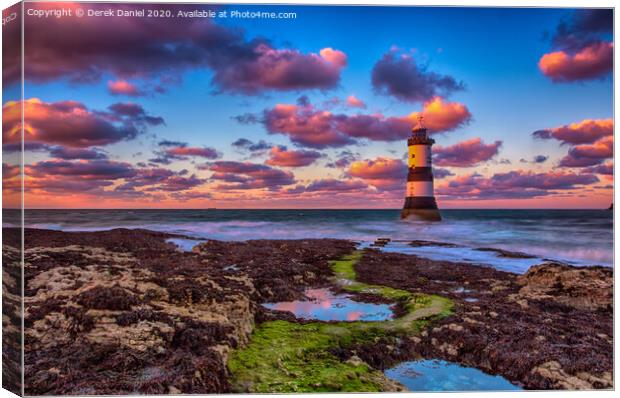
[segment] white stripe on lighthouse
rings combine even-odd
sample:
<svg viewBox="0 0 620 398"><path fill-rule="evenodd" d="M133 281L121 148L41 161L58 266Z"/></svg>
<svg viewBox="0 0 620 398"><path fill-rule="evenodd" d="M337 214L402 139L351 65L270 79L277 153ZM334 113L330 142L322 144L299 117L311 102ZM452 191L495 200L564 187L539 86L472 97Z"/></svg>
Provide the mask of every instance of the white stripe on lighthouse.
<svg viewBox="0 0 620 398"><path fill-rule="evenodd" d="M407 197L434 197L433 181L408 181L407 184L407 194L406 192Z"/></svg>
<svg viewBox="0 0 620 398"><path fill-rule="evenodd" d="M430 145L413 145L409 147L409 158L408 167L431 167L431 150Z"/></svg>

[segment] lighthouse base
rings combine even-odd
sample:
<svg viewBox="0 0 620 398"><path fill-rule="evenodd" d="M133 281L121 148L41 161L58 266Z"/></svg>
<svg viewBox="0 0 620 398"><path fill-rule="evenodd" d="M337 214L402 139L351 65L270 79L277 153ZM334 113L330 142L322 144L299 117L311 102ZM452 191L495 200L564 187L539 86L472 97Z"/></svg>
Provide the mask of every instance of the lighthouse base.
<svg viewBox="0 0 620 398"><path fill-rule="evenodd" d="M411 220L428 221L441 221L442 219L440 213L438 209L403 209L401 212L401 219Z"/></svg>
<svg viewBox="0 0 620 398"><path fill-rule="evenodd" d="M434 197L407 197L405 201L404 207L401 213L401 219L431 221L441 221L441 216Z"/></svg>

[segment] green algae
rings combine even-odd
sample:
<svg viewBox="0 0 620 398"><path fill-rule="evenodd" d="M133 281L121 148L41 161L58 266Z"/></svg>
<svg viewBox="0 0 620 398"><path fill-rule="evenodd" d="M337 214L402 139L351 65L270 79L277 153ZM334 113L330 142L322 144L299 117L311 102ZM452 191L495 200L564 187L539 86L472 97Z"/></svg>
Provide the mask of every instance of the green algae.
<svg viewBox="0 0 620 398"><path fill-rule="evenodd" d="M248 391L260 393L271 392L318 392L341 391L346 392L369 391L381 391L385 380L383 374L372 369L362 361L341 361L329 351L333 348L344 346L369 339L374 333L360 335L357 331L347 328L344 323L334 324L324 324L320 323L300 324L283 321L272 321L263 324L254 331L250 344L244 349L234 352L228 362L228 366L233 378L233 391ZM375 331L375 336L379 335L381 331Z"/></svg>
<svg viewBox="0 0 620 398"><path fill-rule="evenodd" d="M433 317L437 318L451 315L453 304L450 299L436 295L432 295L413 293L404 290L378 285L365 284L356 280L357 275L355 269L355 264L360 261L363 255L363 251L357 250L350 254L338 260L330 262L334 275L335 282L341 285L342 289L350 292L372 294L380 296L390 300L402 302L405 307L407 314L400 318L391 321L381 322L384 327L390 329L397 329L418 328L419 325L415 325L415 321L422 319Z"/></svg>
<svg viewBox="0 0 620 398"><path fill-rule="evenodd" d="M247 346L232 352L229 358L228 367L231 373L233 390L241 392L273 393L280 392L373 392L393 389L394 385L381 373L360 360L341 361L333 354L334 350L345 348L359 344L372 344L381 338L393 339L403 336L413 336L418 334L434 320L451 314L453 305L450 299L436 295L419 294L384 286L367 284L356 281L355 264L363 257L363 251L358 250L338 260L330 262L334 275L334 282L346 291L378 295L392 301L399 301L407 311L402 317L387 321L367 322L337 322L329 323L315 322L303 324L284 321L274 321L262 323L255 329Z"/></svg>

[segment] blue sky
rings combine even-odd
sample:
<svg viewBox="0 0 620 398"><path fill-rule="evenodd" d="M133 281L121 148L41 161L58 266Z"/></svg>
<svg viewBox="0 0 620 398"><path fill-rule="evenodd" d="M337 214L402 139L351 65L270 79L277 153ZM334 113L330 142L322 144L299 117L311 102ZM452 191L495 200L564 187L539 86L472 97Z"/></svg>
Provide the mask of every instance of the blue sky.
<svg viewBox="0 0 620 398"><path fill-rule="evenodd" d="M542 55L563 50L572 57L583 49L562 49L552 40L560 22L578 24L575 9L519 8L395 7L251 6L227 7L227 9L296 12L298 18L285 20L251 19L215 19L212 23L231 31L239 31L244 40L266 39L273 50L291 49L301 54L318 54L323 48L331 48L346 54L346 66L339 70L338 82L327 87L305 87L294 90L268 88L252 93L223 89L214 84L215 68L207 66L180 67L175 75L178 82L168 85L163 93L151 91L142 96L123 96L109 90L108 83L122 80L141 87L152 87L156 78L146 77L143 71L122 75L113 67L101 67L98 77L74 82L60 72L50 77L26 76L25 98L38 98L46 104L75 100L92 111L104 111L112 104L120 102L137 103L150 115L163 117L165 124L151 125L130 141L122 140L99 147L111 160L147 164L160 149L159 142L165 139L179 141L190 147L211 147L221 154L217 160L263 163L270 154L244 152L230 145L237 139L262 140L299 151L320 149L322 159L309 166L285 168L303 185L322 179L351 180L346 168L326 168L328 161L335 161L344 149L356 154L355 161L372 161L382 158L401 159L406 149L404 140L360 139L347 146L305 147L288 132L270 134L270 127L263 123L241 124L232 117L244 114L260 115L280 104L296 104L299 97L305 96L315 111L328 111L334 114L353 115L357 114L401 117L424 111L425 101L408 101L374 87L371 78L375 65L387 53L411 56L413 67L422 72L451 77L466 87L441 96L444 101L465 105L471 116L465 121L433 135L439 146L446 147L477 138L484 143L502 142L498 153L471 166L446 166L454 177L477 173L489 178L495 173L505 173L515 170L539 173L555 170L573 144L556 139L534 139L533 131L560 127L586 120L605 120L613 117L611 73L560 82L543 72L539 65ZM164 166L175 171L187 169L209 181L208 167L197 168L205 159L187 157ZM352 94L366 104L365 109L347 107L343 101ZM536 155L546 155L549 160L541 164L520 164L520 159L529 159ZM33 162L50 160L49 153L41 151L29 155ZM394 206L401 194L383 195L386 204ZM611 41L611 34L597 31L599 42ZM521 198L528 206L545 197ZM324 105L335 97L342 102L336 107ZM450 199L447 194L445 202L463 203L463 197ZM612 191L596 193L607 202ZM567 169L561 172L583 173L584 169ZM85 25L76 25L73 34L78 35ZM208 181L200 188L211 195ZM59 24L46 29L68 29ZM37 57L35 37L32 53ZM105 22L93 19L93 26ZM258 197L269 197L263 191Z"/></svg>

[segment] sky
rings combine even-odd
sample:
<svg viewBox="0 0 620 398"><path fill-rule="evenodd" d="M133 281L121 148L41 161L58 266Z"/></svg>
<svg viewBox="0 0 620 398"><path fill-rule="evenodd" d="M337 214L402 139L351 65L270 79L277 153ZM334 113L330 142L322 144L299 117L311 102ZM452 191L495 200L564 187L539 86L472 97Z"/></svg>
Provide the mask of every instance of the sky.
<svg viewBox="0 0 620 398"><path fill-rule="evenodd" d="M3 174L5 207L18 206L19 175L14 161L24 127L26 208L400 208L405 200L407 138L420 115L436 142L433 148L435 193L440 208L605 208L613 201L613 15L611 10L521 8L281 6L138 5L50 3L26 4L24 99L19 96L20 70L16 48L6 47L3 65ZM164 17L91 16L87 12L106 11L164 10ZM234 12L270 12L279 18L238 18ZM211 10L214 17L197 17L194 12ZM3 27L5 36L18 25Z"/></svg>

